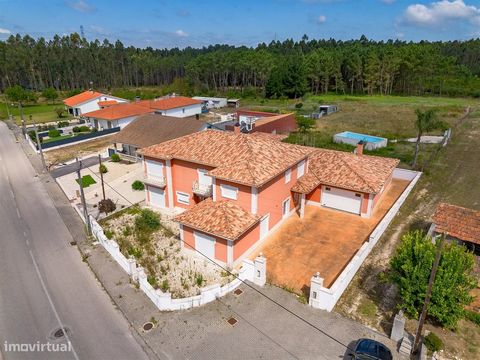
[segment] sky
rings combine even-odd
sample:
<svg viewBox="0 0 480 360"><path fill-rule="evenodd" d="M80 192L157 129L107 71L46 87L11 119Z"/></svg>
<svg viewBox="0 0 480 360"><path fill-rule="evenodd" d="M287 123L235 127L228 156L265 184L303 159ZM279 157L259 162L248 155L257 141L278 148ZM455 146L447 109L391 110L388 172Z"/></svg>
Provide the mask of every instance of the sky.
<svg viewBox="0 0 480 360"><path fill-rule="evenodd" d="M218 43L236 45L254 46L261 42L268 43L273 40L299 39L305 34L310 38L332 38L340 40L357 39L362 35L374 40L400 39L405 41L436 40L462 40L480 37L480 0L324 0L182 0L101 0L0 0L0 40L4 40L13 33L28 34L33 37L51 38L55 34L62 35L80 31L81 25L88 40L107 38L112 41L119 39L126 45L141 47L167 48L192 46L200 47Z"/></svg>

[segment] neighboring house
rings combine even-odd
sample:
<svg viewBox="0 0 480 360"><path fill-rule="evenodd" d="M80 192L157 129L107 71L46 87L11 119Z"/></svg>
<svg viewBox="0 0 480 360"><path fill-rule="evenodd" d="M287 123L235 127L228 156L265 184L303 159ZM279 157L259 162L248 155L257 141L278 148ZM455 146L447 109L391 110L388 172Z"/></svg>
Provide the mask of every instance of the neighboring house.
<svg viewBox="0 0 480 360"><path fill-rule="evenodd" d="M98 110L102 107L101 103L110 102L123 103L128 101L117 97L90 90L81 93L68 98L63 101L69 113L74 116L80 116L86 113L93 111Z"/></svg>
<svg viewBox="0 0 480 360"><path fill-rule="evenodd" d="M204 130L208 127L208 124L193 117L181 118L170 117L157 114L147 114L138 117L119 132L112 137L112 141L116 150L120 146L121 150L116 152L129 156L138 157L137 150L156 144Z"/></svg>
<svg viewBox="0 0 480 360"><path fill-rule="evenodd" d="M210 97L196 96L192 98L196 100L202 101L204 107L208 109L214 108L217 109L222 108L227 106L227 98Z"/></svg>
<svg viewBox="0 0 480 360"><path fill-rule="evenodd" d="M154 112L154 110L137 104L138 103L121 103L109 106L108 106L98 110L86 113L82 115L93 127L99 129L99 130L119 127L122 129L138 117L138 116Z"/></svg>
<svg viewBox="0 0 480 360"><path fill-rule="evenodd" d="M182 244L187 248L192 248L219 262L231 265L238 262L246 256L274 229L296 210L303 216L306 199L313 203L368 216L388 185L398 160L343 153L280 142L277 136L206 130L145 148L140 151L144 158L147 205L172 210L186 210L175 218L181 225L180 233ZM319 168L328 164L329 177L319 173ZM352 197L358 206L353 208Z"/></svg>
<svg viewBox="0 0 480 360"><path fill-rule="evenodd" d="M180 96L173 95L168 97L151 100L141 100L136 102L135 104L146 107L161 115L184 118L184 117L197 116L202 113L203 102L202 101Z"/></svg>
<svg viewBox="0 0 480 360"><path fill-rule="evenodd" d="M284 114L280 114L264 112L242 110L238 110L236 113L237 122L240 127L242 133L247 133L260 132L277 134L287 134L297 128L295 116L293 113ZM225 126L225 130L233 130L233 123Z"/></svg>
<svg viewBox="0 0 480 360"><path fill-rule="evenodd" d="M462 245L466 246L469 250L474 252L478 256L480 256L480 211L449 204L440 202L433 217L433 221L429 233L434 236L445 234L447 239L447 240L454 241Z"/></svg>

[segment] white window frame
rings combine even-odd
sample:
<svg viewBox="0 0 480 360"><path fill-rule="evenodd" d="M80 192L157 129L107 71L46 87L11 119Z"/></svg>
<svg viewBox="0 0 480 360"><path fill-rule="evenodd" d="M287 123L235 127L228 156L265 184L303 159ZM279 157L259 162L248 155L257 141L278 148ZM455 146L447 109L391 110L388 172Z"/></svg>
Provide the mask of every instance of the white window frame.
<svg viewBox="0 0 480 360"><path fill-rule="evenodd" d="M285 182L286 184L290 182L291 180L291 170L290 168L286 170L285 173Z"/></svg>
<svg viewBox="0 0 480 360"><path fill-rule="evenodd" d="M285 218L290 212L290 205L291 205L290 201L290 197L286 198L286 199L282 201L282 218ZM287 201L289 206L286 213L284 215L284 204L287 203Z"/></svg>
<svg viewBox="0 0 480 360"><path fill-rule="evenodd" d="M297 179L304 175L305 173L305 167L306 163L305 160L303 160L299 162L297 166Z"/></svg>
<svg viewBox="0 0 480 360"><path fill-rule="evenodd" d="M191 194L180 191L176 191L176 194L177 202L186 205L190 205L190 195ZM186 196L187 198L187 200L185 201L181 199L181 196Z"/></svg>
<svg viewBox="0 0 480 360"><path fill-rule="evenodd" d="M233 200L237 200L238 194L238 188L236 187L224 184L221 184L220 187L221 197ZM235 195L230 195L229 196L228 191L231 191L235 193Z"/></svg>

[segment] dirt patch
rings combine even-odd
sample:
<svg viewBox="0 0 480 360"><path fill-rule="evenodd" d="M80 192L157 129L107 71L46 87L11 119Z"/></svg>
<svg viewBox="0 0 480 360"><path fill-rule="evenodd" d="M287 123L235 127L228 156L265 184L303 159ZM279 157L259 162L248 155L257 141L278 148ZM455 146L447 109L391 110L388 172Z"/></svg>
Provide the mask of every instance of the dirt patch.
<svg viewBox="0 0 480 360"><path fill-rule="evenodd" d="M155 288L159 288L164 292L169 291L173 298L183 298L200 294L200 288L217 283L223 285L233 280L233 276L222 270L210 261L196 256L182 248L180 242L178 224L172 221L171 217L162 214L160 229L147 237L137 232L135 225L135 220L138 215L135 211L127 211L103 222L106 235L119 243L120 250L127 258L131 256L135 257L139 265L145 269L149 283Z"/></svg>
<svg viewBox="0 0 480 360"><path fill-rule="evenodd" d="M69 146L54 150L49 151L44 153L47 164L48 167L58 164L74 159L76 157L82 157L88 154L93 153L98 153L103 152L112 144L110 135L99 139L89 141Z"/></svg>

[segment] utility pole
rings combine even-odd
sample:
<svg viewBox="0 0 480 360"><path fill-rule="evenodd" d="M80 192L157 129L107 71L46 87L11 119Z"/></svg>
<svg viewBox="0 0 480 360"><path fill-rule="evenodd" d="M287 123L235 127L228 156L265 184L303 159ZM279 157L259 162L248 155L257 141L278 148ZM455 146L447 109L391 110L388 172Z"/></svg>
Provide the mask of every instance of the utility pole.
<svg viewBox="0 0 480 360"><path fill-rule="evenodd" d="M99 161L99 169L101 180L102 190L103 196L103 200L107 199L106 198L104 184L103 176L103 172L101 171L102 165L102 163L101 154L98 155Z"/></svg>
<svg viewBox="0 0 480 360"><path fill-rule="evenodd" d="M418 325L413 348L413 354L419 353L418 352L424 324L428 311L428 306L430 301L432 289L438 268L441 256L441 252L445 238L445 234L442 234L439 242L437 246L435 259L432 268L429 280L427 291L424 302Z"/></svg>
<svg viewBox="0 0 480 360"><path fill-rule="evenodd" d="M34 129L36 138L37 146L39 150L43 167L47 172L49 172L48 171L44 157L41 143L36 124L34 122Z"/></svg>
<svg viewBox="0 0 480 360"><path fill-rule="evenodd" d="M22 128L23 135L25 136L27 132L26 131L26 126L24 117L22 104L19 101L18 106L21 118Z"/></svg>
<svg viewBox="0 0 480 360"><path fill-rule="evenodd" d="M80 188L81 199L82 203L84 216L87 226L87 231L88 235L91 235L91 227L89 219L88 211L84 192L83 185L82 176L81 178L82 161L79 161L77 156L76 160L78 165L77 172L78 181Z"/></svg>

